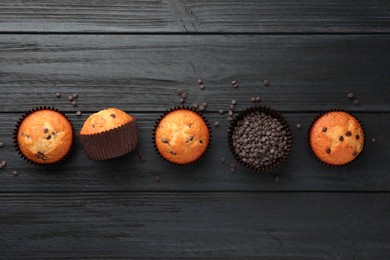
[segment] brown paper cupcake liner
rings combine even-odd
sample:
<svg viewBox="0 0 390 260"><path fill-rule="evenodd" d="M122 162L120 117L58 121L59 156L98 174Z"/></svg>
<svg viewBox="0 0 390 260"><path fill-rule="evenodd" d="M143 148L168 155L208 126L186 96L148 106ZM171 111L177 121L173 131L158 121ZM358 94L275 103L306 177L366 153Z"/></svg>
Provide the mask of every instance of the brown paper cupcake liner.
<svg viewBox="0 0 390 260"><path fill-rule="evenodd" d="M309 149L311 153L317 160L318 161L324 165L329 167L336 168L344 167L353 163L357 161L361 156L364 150L366 142L365 131L364 127L360 120L355 115L350 112L343 109L330 109L321 113L315 117L310 126L306 135L306 145L308 149ZM346 164L338 165L329 164L321 160L313 151L310 144L310 133L313 126L316 121L322 116L330 112L343 112L347 113L355 118L359 123L362 129L364 137L363 140L363 148L359 154L351 161L347 163Z"/></svg>
<svg viewBox="0 0 390 260"><path fill-rule="evenodd" d="M84 150L88 157L92 160L105 160L121 156L135 150L138 143L138 138L136 118L134 116L134 120L116 128L112 129L99 133L87 135L78 134L84 149Z"/></svg>
<svg viewBox="0 0 390 260"><path fill-rule="evenodd" d="M193 165L197 163L202 159L209 149L210 145L212 141L212 132L209 124L208 121L201 112L197 111L196 108L188 106L176 106L174 107L169 109L162 114L155 122L153 133L153 137L152 137L154 149L163 160L173 165L180 166L184 166ZM167 159L161 154L156 145L155 140L155 136L157 127L163 117L164 117L171 112L176 110L180 110L182 109L189 110L194 112L201 116L204 121L206 124L209 131L209 140L208 145L203 153L197 160L187 163L181 164L175 163Z"/></svg>
<svg viewBox="0 0 390 260"><path fill-rule="evenodd" d="M33 165L42 166L48 166L59 165L61 164L69 158L71 153L73 150L74 132L74 128L72 123L70 120L64 113L53 107L41 106L42 107L38 107L31 109L25 113L21 116L19 118L15 126L13 133L13 143L16 150L19 156L24 160L29 163ZM50 110L58 112L66 118L70 124L72 128L72 143L70 148L68 152L62 159L57 162L51 163L41 164L33 161L28 158L22 153L18 144L18 142L17 137L20 125L25 118L29 115L34 112L38 111L40 110Z"/></svg>
<svg viewBox="0 0 390 260"><path fill-rule="evenodd" d="M292 138L292 133L290 128L287 122L283 116L278 112L271 107L261 106L252 106L240 112L234 119L230 124L228 131L228 140L229 148L234 157L241 165L250 170L260 173L266 173L273 172L281 167L287 160L291 152L293 143ZM239 120L243 119L243 118L251 113L257 111L262 112L275 118L283 124L283 128L286 132L288 149L286 154L281 158L277 160L272 164L268 166L256 167L248 163L243 161L241 157L237 154L233 145L233 134Z"/></svg>

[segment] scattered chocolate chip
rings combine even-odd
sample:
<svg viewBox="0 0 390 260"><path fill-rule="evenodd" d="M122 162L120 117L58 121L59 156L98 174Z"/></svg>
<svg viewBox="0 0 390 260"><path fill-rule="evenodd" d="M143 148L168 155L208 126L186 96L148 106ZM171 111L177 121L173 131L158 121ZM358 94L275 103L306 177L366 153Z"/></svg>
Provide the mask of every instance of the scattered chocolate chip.
<svg viewBox="0 0 390 260"><path fill-rule="evenodd" d="M253 103L257 102L256 101L256 97L253 97L249 100Z"/></svg>
<svg viewBox="0 0 390 260"><path fill-rule="evenodd" d="M233 117L232 116L228 116L227 119L228 121L232 121L233 119Z"/></svg>
<svg viewBox="0 0 390 260"><path fill-rule="evenodd" d="M238 102L234 99L232 100L231 101L231 105L236 105L237 103Z"/></svg>
<svg viewBox="0 0 390 260"><path fill-rule="evenodd" d="M72 97L74 98L72 99L77 99L78 97L78 93L74 93Z"/></svg>
<svg viewBox="0 0 390 260"><path fill-rule="evenodd" d="M354 102L355 105L359 105L360 104L359 100L355 99Z"/></svg>
<svg viewBox="0 0 390 260"><path fill-rule="evenodd" d="M203 104L202 102L202 106L206 108L207 108L208 104L209 103L204 102Z"/></svg>
<svg viewBox="0 0 390 260"><path fill-rule="evenodd" d="M1 160L1 166L4 167L7 165L7 162L3 160L2 162Z"/></svg>
<svg viewBox="0 0 390 260"><path fill-rule="evenodd" d="M178 95L180 95L184 93L185 92L181 89L177 89L177 91L176 91Z"/></svg>
<svg viewBox="0 0 390 260"><path fill-rule="evenodd" d="M54 95L58 98L62 97L61 96L61 93L58 92Z"/></svg>
<svg viewBox="0 0 390 260"><path fill-rule="evenodd" d="M215 127L219 127L220 125L221 124L217 121L215 121L214 124Z"/></svg>
<svg viewBox="0 0 390 260"><path fill-rule="evenodd" d="M331 153L331 149L330 148L326 148L326 153L330 154Z"/></svg>
<svg viewBox="0 0 390 260"><path fill-rule="evenodd" d="M355 151L351 154L355 157L356 157L358 153Z"/></svg>
<svg viewBox="0 0 390 260"><path fill-rule="evenodd" d="M13 176L17 176L18 174L18 173L15 169L12 173Z"/></svg>
<svg viewBox="0 0 390 260"><path fill-rule="evenodd" d="M77 111L76 114L79 118L82 114L81 111Z"/></svg>
<svg viewBox="0 0 390 260"><path fill-rule="evenodd" d="M184 92L179 96L183 99L186 99L187 98L187 94Z"/></svg>
<svg viewBox="0 0 390 260"><path fill-rule="evenodd" d="M202 79L198 79L197 83L198 81L198 84L203 84L203 80Z"/></svg>
<svg viewBox="0 0 390 260"><path fill-rule="evenodd" d="M110 114L110 115L112 118L116 118L116 115L114 114Z"/></svg>
<svg viewBox="0 0 390 260"><path fill-rule="evenodd" d="M49 135L45 138L48 140L50 140L51 139L51 135Z"/></svg>
<svg viewBox="0 0 390 260"><path fill-rule="evenodd" d="M220 156L222 157L220 157L220 162L223 163L226 161L225 157Z"/></svg>
<svg viewBox="0 0 390 260"><path fill-rule="evenodd" d="M163 143L169 144L169 141L165 138L162 137L161 140Z"/></svg>
<svg viewBox="0 0 390 260"><path fill-rule="evenodd" d="M224 113L224 110L222 109L221 109L217 112L221 115L225 114Z"/></svg>
<svg viewBox="0 0 390 260"><path fill-rule="evenodd" d="M48 133L49 129L48 128L44 128L43 131L44 133Z"/></svg>
<svg viewBox="0 0 390 260"><path fill-rule="evenodd" d="M303 128L301 127L303 126L299 123L295 126L299 129Z"/></svg>
<svg viewBox="0 0 390 260"><path fill-rule="evenodd" d="M352 135L351 131L347 131L346 134L346 136L350 137Z"/></svg>
<svg viewBox="0 0 390 260"><path fill-rule="evenodd" d="M200 85L199 86L200 90L204 90L205 88L206 87L202 84Z"/></svg>
<svg viewBox="0 0 390 260"><path fill-rule="evenodd" d="M351 92L350 91L347 95L347 98L352 99L354 96L355 95Z"/></svg>
<svg viewBox="0 0 390 260"><path fill-rule="evenodd" d="M205 109L206 108L202 105L200 105L199 108L200 111L204 111Z"/></svg>
<svg viewBox="0 0 390 260"><path fill-rule="evenodd" d="M198 104L196 103L194 103L193 102L192 107L196 109L198 106Z"/></svg>
<svg viewBox="0 0 390 260"><path fill-rule="evenodd" d="M357 141L360 137L358 134L357 134L355 137Z"/></svg>
<svg viewBox="0 0 390 260"><path fill-rule="evenodd" d="M322 130L324 132L328 131L327 130L327 127L323 127Z"/></svg>
<svg viewBox="0 0 390 260"><path fill-rule="evenodd" d="M230 105L230 109L233 110L237 109L236 108L236 106L234 105Z"/></svg>
<svg viewBox="0 0 390 260"><path fill-rule="evenodd" d="M374 143L376 143L376 138L374 136L372 139L371 137L371 142Z"/></svg>
<svg viewBox="0 0 390 260"><path fill-rule="evenodd" d="M229 116L232 116L233 115L233 111L229 110L228 113Z"/></svg>
<svg viewBox="0 0 390 260"><path fill-rule="evenodd" d="M185 99L181 98L180 97L179 102L183 104L184 102L185 104Z"/></svg>
<svg viewBox="0 0 390 260"><path fill-rule="evenodd" d="M0 142L0 148L3 148L4 147L4 143L2 142Z"/></svg>
<svg viewBox="0 0 390 260"><path fill-rule="evenodd" d="M73 96L69 96L68 99L69 101L73 101Z"/></svg>
<svg viewBox="0 0 390 260"><path fill-rule="evenodd" d="M261 100L262 99L258 96L255 98L256 102L260 102Z"/></svg>
<svg viewBox="0 0 390 260"><path fill-rule="evenodd" d="M263 83L264 86L269 86L269 80L264 80Z"/></svg>
<svg viewBox="0 0 390 260"><path fill-rule="evenodd" d="M342 136L340 136L339 139L340 141L344 141L344 137Z"/></svg>
<svg viewBox="0 0 390 260"><path fill-rule="evenodd" d="M237 80L234 80L230 83L233 85L237 85L238 81L237 83Z"/></svg>
<svg viewBox="0 0 390 260"><path fill-rule="evenodd" d="M75 107L78 105L76 101L72 101L72 106Z"/></svg>
<svg viewBox="0 0 390 260"><path fill-rule="evenodd" d="M232 168L236 168L236 164L235 163L231 163L230 166Z"/></svg>
<svg viewBox="0 0 390 260"><path fill-rule="evenodd" d="M233 84L233 88L238 88L238 84Z"/></svg>
<svg viewBox="0 0 390 260"><path fill-rule="evenodd" d="M275 182L279 182L280 181L280 177L279 176L275 176L274 179Z"/></svg>
<svg viewBox="0 0 390 260"><path fill-rule="evenodd" d="M156 182L160 182L161 181L161 177L159 176L155 176L155 180Z"/></svg>

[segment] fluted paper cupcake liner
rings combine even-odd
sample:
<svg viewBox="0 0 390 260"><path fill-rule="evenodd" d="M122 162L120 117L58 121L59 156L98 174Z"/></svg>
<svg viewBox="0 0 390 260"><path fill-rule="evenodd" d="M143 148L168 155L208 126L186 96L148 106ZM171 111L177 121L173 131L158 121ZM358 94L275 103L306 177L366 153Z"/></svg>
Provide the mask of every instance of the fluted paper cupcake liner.
<svg viewBox="0 0 390 260"><path fill-rule="evenodd" d="M241 165L250 170L260 173L267 173L272 172L280 168L287 160L290 154L292 147L292 133L290 128L287 122L283 116L278 112L270 107L262 106L252 106L240 112L234 119L230 124L228 131L228 138L229 148L232 153L234 157ZM251 113L256 112L262 112L275 118L283 125L283 129L286 133L288 149L284 156L278 159L268 166L264 166L256 167L249 163L243 161L239 154L238 155L233 144L233 134L237 125L238 121L244 118Z"/></svg>
<svg viewBox="0 0 390 260"><path fill-rule="evenodd" d="M162 114L156 121L154 126L153 137L152 136L153 140L154 149L163 160L173 165L180 166L184 166L193 165L199 162L200 159L202 159L209 149L212 139L212 132L209 124L208 121L201 112L197 111L196 108L188 106L176 106L174 107L169 109ZM173 162L165 158L160 152L157 147L155 140L156 131L159 124L162 118L163 118L168 114L173 111L177 110L181 110L183 109L191 111L192 111L196 113L200 116L201 116L205 123L208 129L209 133L209 140L208 145L202 155L197 159L193 161L188 163L180 164Z"/></svg>
<svg viewBox="0 0 390 260"><path fill-rule="evenodd" d="M41 106L42 107L38 107L31 109L25 113L21 116L19 118L15 126L13 134L13 140L14 146L19 156L24 160L33 165L43 166L56 165L57 165L61 164L68 159L73 149L74 134L74 130L73 125L69 119L64 113L53 107ZM72 128L72 143L70 148L68 152L63 158L56 162L50 163L41 164L31 160L24 155L20 149L17 137L20 125L22 122L26 117L34 112L38 111L40 110L51 110L59 113L67 119L70 124Z"/></svg>
<svg viewBox="0 0 390 260"><path fill-rule="evenodd" d="M357 161L361 156L364 150L366 141L364 127L360 120L353 114L350 112L343 109L330 109L321 113L315 117L310 126L306 135L306 145L307 147L310 151L313 156L321 163L326 166L335 168L344 167L353 163ZM363 133L363 147L359 154L351 161L347 163L340 165L335 165L327 163L321 160L314 152L311 147L310 142L310 136L311 130L315 122L321 117L330 112L343 112L347 113L355 118L359 123L362 129Z"/></svg>
<svg viewBox="0 0 390 260"><path fill-rule="evenodd" d="M79 137L83 146L84 150L88 157L92 160L105 160L121 156L135 150L138 143L138 137L136 120L135 116L133 120L119 127L98 133L92 134L79 134Z"/></svg>

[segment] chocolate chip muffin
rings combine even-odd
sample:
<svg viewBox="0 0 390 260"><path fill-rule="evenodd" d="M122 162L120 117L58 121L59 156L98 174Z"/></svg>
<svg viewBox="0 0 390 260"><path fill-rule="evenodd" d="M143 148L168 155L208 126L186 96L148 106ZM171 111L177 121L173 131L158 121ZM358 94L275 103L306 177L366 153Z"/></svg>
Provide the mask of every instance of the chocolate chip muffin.
<svg viewBox="0 0 390 260"><path fill-rule="evenodd" d="M313 123L309 130L308 137L309 145L315 156L321 161L329 165L338 166L347 164L355 159L363 149L364 141L364 133L360 124L356 118L347 112L341 111L331 111L333 112L328 112L318 117Z"/></svg>
<svg viewBox="0 0 390 260"><path fill-rule="evenodd" d="M70 150L73 140L73 131L72 126L68 119L61 113L54 109L48 108L40 108L38 109L34 109L24 115L19 122L15 131L15 140L17 148L21 156L33 163L38 164L52 164L57 163L64 159Z"/></svg>
<svg viewBox="0 0 390 260"><path fill-rule="evenodd" d="M259 106L261 107L252 107L245 110L240 113L231 124L228 133L229 141L229 145L236 159L247 168L260 172L268 172L273 171L280 167L287 159L292 147L292 136L290 128L284 118L277 112L271 108Z"/></svg>
<svg viewBox="0 0 390 260"><path fill-rule="evenodd" d="M135 118L120 110L115 108L108 108L93 114L86 120L79 134L83 147L88 157L93 160L104 160L116 157L121 156L134 150L138 142L136 120Z"/></svg>
<svg viewBox="0 0 390 260"><path fill-rule="evenodd" d="M154 136L156 149L163 158L172 163L181 165L196 162L205 152L209 144L210 136L210 130L206 122L201 115L197 113L194 109L188 108L177 108L179 109L174 109L163 115L161 119L157 121Z"/></svg>

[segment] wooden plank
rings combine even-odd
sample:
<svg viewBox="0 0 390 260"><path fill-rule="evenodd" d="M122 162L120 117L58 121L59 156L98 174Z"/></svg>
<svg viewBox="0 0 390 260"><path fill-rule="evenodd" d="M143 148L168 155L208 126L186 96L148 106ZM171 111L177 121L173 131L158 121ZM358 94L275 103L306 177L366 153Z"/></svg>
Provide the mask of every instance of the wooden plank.
<svg viewBox="0 0 390 260"><path fill-rule="evenodd" d="M19 1L3 0L0 4L0 32L109 32L132 33L146 32L151 33L162 32L187 33L210 32L217 33L242 32L257 33L308 33L312 32L331 33L335 32L350 33L390 33L390 4L385 1L366 1L360 0L351 2L346 0L318 1L307 0L295 1L274 1L270 0L260 1L246 0L242 1L226 0L222 1L218 0L207 1L197 0L188 0L184 1L174 0L137 1L119 0L114 3L108 0L90 1L75 0L68 4L58 0L43 1L23 0Z"/></svg>
<svg viewBox="0 0 390 260"><path fill-rule="evenodd" d="M0 201L2 208L0 215L0 249L3 258L28 259L32 257L42 259L71 258L158 257L265 257L269 259L342 259L346 258L387 259L390 254L389 241L390 195L378 193L282 193L117 193L103 194L95 193L79 194L75 193L33 194L2 194Z"/></svg>
<svg viewBox="0 0 390 260"><path fill-rule="evenodd" d="M374 136L378 139L375 144L367 141L361 157L354 163L344 168L332 168L324 166L315 159L306 147L305 138L308 127L317 114L313 113L284 113L292 129L294 138L294 144L291 156L285 166L273 174L257 174L238 166L236 172L230 172L230 163L234 161L228 148L226 131L227 127L226 115L219 115L215 113L207 113L206 116L210 122L219 121L222 125L218 128L212 127L213 135L212 143L206 156L196 166L180 167L171 165L161 159L153 149L152 133L155 120L159 117L160 113L131 113L139 119L139 146L136 151L120 158L106 161L90 161L85 154L77 137L74 150L70 159L61 166L44 168L30 165L19 157L12 146L12 130L19 114L9 113L0 115L0 140L7 145L0 150L0 159L8 162L7 167L0 171L0 191L19 192L24 191L35 192L44 191L49 192L64 191L116 191L157 190L186 191L190 190L249 191L275 190L282 191L340 190L349 191L390 191L390 177L387 162L390 155L390 144L387 139L390 131L390 113L356 113L365 127L367 139ZM73 113L69 115L77 132L88 115L78 118ZM138 156L138 151L146 154L146 162L141 162ZM295 126L299 121L304 127L299 130ZM274 182L274 175L279 175L280 182ZM227 159L223 165L220 160L221 155ZM155 182L155 176L160 176L161 182ZM15 177L11 173L15 170L20 174ZM140 178L139 173L145 175Z"/></svg>
<svg viewBox="0 0 390 260"><path fill-rule="evenodd" d="M95 111L98 107L114 105L128 111L163 111L169 107L180 104L176 91L177 87L185 89L189 95L188 102L209 102L211 110L217 110L228 105L232 98L236 98L239 104L249 105L251 96L261 96L265 104L276 107L282 111L320 111L333 108L343 108L355 111L390 111L389 93L390 77L388 71L390 67L390 35L304 35L298 36L266 35L180 35L0 35L0 84L2 100L0 112L22 112L36 106L45 105L56 105L67 111L74 111L66 99L66 95L76 92L80 93L79 109L83 111ZM349 91L353 91L362 104L358 107L345 97ZM196 82L198 78L202 78L206 87L205 91L200 91ZM54 95L58 90L65 95L61 100L57 100ZM240 88L234 89L231 84L232 80L238 80ZM271 85L267 88L262 85L264 79L270 80Z"/></svg>

